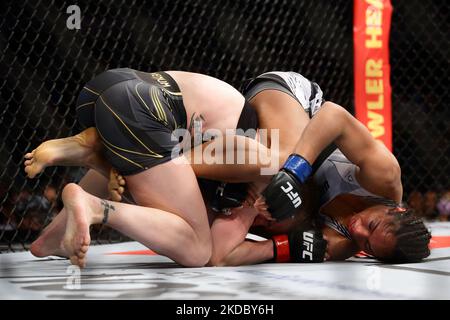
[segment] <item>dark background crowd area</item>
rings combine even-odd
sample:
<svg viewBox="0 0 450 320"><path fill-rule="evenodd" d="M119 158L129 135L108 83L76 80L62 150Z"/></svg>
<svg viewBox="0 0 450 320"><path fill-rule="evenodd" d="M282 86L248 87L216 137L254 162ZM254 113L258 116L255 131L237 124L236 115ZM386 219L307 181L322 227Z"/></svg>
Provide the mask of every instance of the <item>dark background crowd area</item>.
<svg viewBox="0 0 450 320"><path fill-rule="evenodd" d="M0 213L0 252L17 248L26 248L61 208L60 193L65 183L78 180L83 171L76 168L48 168L35 180L26 179L23 169L23 156L45 140L73 135L81 130L76 122L75 101L82 86L96 75L110 68L129 67L144 71L183 70L207 74L223 80L238 88L244 80L267 71L276 70L299 72L320 85L326 97L353 112L353 1L250 0L246 1L222 0L160 0L127 2L119 0L76 1L29 0L23 1L0 1ZM393 10L390 40L390 51L393 124L393 152L401 165L405 202L415 209L416 213L428 220L448 220L450 156L449 59L450 2L444 0L412 1L392 0ZM68 30L66 7L76 4L81 10L81 29ZM99 241L120 241L124 238L107 228L95 227L93 239Z"/></svg>

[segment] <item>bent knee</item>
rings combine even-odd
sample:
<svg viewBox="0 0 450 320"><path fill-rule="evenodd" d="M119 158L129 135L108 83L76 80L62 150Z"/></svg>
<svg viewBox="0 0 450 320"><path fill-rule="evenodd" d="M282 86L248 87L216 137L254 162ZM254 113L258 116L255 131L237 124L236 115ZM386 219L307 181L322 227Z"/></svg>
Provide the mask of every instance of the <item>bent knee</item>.
<svg viewBox="0 0 450 320"><path fill-rule="evenodd" d="M211 250L205 249L201 249L196 252L190 255L182 262L181 263L183 266L188 267L194 268L199 267L203 267L207 265L211 258Z"/></svg>
<svg viewBox="0 0 450 320"><path fill-rule="evenodd" d="M178 261L176 261L186 267L201 267L206 266L211 259L212 252L212 248L211 245L210 245L204 244L206 245L198 246L192 250L191 250L190 254L186 256Z"/></svg>
<svg viewBox="0 0 450 320"><path fill-rule="evenodd" d="M227 263L226 257L215 254L213 254L207 264L207 266L214 267L221 267L229 265Z"/></svg>

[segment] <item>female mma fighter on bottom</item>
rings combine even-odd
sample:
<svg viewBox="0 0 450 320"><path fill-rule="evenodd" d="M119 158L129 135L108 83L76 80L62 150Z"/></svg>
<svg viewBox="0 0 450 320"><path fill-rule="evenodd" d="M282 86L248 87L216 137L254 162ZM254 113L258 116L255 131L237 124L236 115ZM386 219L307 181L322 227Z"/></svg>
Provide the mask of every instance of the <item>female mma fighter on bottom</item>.
<svg viewBox="0 0 450 320"><path fill-rule="evenodd" d="M292 153L295 145L298 153L303 154L313 163L322 151L333 142L338 148L325 159L315 163L316 170L311 180L306 178L314 169L292 155L262 194L266 197L267 207L262 198L256 201L255 207L264 214L258 216L249 209L235 209L233 218L218 216L212 227L213 253L211 265L235 265L268 261L322 261L324 244L319 235L310 232L310 239L318 244L318 252L308 252L308 244L304 246L304 232L298 228L303 213L316 215L316 226L321 229L328 242L328 260L344 260L363 250L383 261L396 262L416 262L428 256L430 252L428 246L431 236L420 218L416 217L408 209L401 207L402 187L398 162L382 143L376 141L362 124L341 107L331 102L322 103L322 95L319 87L298 74L290 72L269 72L254 79L244 88L244 95L255 108L259 117L260 127L286 128L284 121L295 117L295 112L303 109L311 115L312 119L304 129L299 140L289 145L294 131L285 131L285 137L280 139L280 156L286 158L286 154ZM252 217L257 217L257 224L261 226L254 231L268 236L275 235L272 240L255 243L244 239L247 230L252 224ZM299 200L310 203L315 192L319 199L317 207L307 205L304 212L296 210ZM280 223L271 223L265 218L269 210ZM225 236L234 230L237 241L231 244L233 237ZM296 213L297 220L288 219ZM215 228L215 223L223 229ZM193 166L196 172L201 171Z"/></svg>

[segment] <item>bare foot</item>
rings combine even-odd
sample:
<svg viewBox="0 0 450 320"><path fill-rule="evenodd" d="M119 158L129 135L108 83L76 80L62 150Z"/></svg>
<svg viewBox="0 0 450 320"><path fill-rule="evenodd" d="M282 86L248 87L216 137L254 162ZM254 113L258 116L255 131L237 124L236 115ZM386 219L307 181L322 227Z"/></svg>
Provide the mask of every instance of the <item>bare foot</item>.
<svg viewBox="0 0 450 320"><path fill-rule="evenodd" d="M41 236L33 242L30 248L30 252L36 257L40 257L57 256L66 258L70 257L68 253L65 249L62 243L61 239L49 237Z"/></svg>
<svg viewBox="0 0 450 320"><path fill-rule="evenodd" d="M30 250L33 255L37 257L45 257L54 255L55 256L68 257L68 253L67 253L62 245L62 241L65 233L66 228L67 214L64 208L43 231L41 235L31 244Z"/></svg>
<svg viewBox="0 0 450 320"><path fill-rule="evenodd" d="M69 183L63 190L62 197L67 215L66 230L63 241L63 246L69 256L71 263L77 265L81 268L86 267L86 255L91 241L90 237L89 228L94 221L95 212L99 212L101 209L101 205L95 201L95 198L84 191L77 185L73 183Z"/></svg>
<svg viewBox="0 0 450 320"><path fill-rule="evenodd" d="M25 167L25 171L29 178L33 178L45 169L45 167L53 165L54 160L53 151L52 145L55 145L54 141L59 141L57 140L51 140L43 143L36 149L29 153L25 154L24 158L26 159L24 163Z"/></svg>
<svg viewBox="0 0 450 320"><path fill-rule="evenodd" d="M116 170L112 168L110 171L110 176L108 184L108 188L111 200L119 202L122 201L122 196L125 190L125 186L126 184L125 180Z"/></svg>
<svg viewBox="0 0 450 320"><path fill-rule="evenodd" d="M42 172L46 167L58 165L69 166L82 166L94 169L108 177L110 167L100 154L99 150L103 147L101 141L95 128L88 128L79 134L66 138L49 140L44 142L31 152L25 155L25 171L29 178L33 178L38 174Z"/></svg>

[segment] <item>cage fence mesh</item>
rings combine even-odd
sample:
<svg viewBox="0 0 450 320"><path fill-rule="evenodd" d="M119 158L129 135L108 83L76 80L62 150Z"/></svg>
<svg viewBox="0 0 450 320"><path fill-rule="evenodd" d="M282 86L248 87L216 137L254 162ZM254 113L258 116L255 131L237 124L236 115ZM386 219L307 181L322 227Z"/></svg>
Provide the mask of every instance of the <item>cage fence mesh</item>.
<svg viewBox="0 0 450 320"><path fill-rule="evenodd" d="M128 67L144 71L181 70L207 74L223 80L238 88L244 80L264 72L273 70L296 71L318 83L324 91L325 97L353 111L352 1L231 0L74 1L29 0L25 1L6 0L0 3L0 66L1 70L0 153L0 252L28 249L29 245L62 208L60 194L65 183L78 181L86 171L81 168L49 167L35 179L26 179L23 167L23 157L45 140L65 137L80 132L75 115L75 101L82 86L98 74L110 68ZM413 1L393 1L394 7L390 47L391 51L393 97L394 152L402 166L406 194L417 188L440 190L448 187L449 155L448 67L449 59L448 36L449 4L445 1ZM94 226L92 238L97 243L121 241L126 238L105 226ZM69 29L67 23L71 13L66 10L71 5L79 6L81 19L80 29Z"/></svg>

